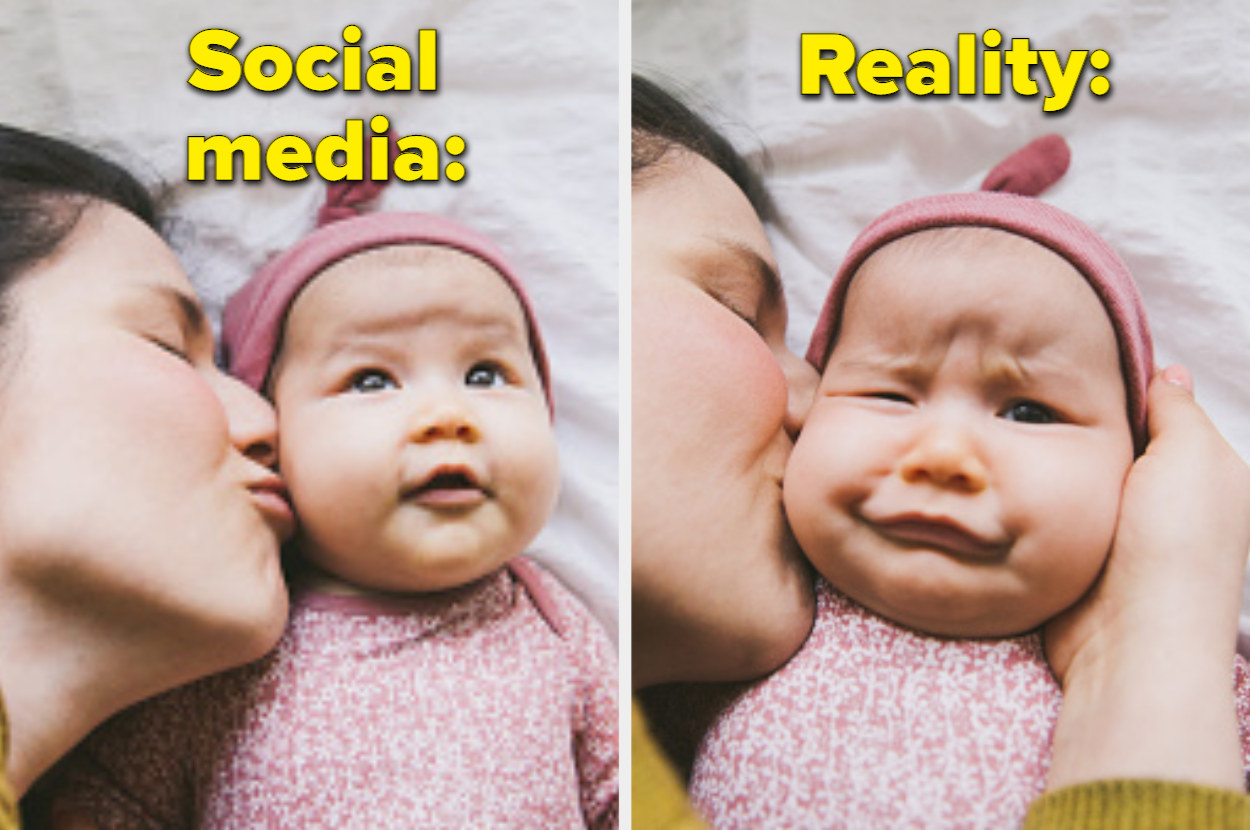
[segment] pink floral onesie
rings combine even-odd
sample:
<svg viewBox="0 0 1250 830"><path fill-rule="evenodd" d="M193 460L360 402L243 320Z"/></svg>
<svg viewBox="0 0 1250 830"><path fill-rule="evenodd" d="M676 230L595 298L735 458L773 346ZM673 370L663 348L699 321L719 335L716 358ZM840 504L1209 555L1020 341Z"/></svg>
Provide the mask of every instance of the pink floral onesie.
<svg viewBox="0 0 1250 830"><path fill-rule="evenodd" d="M1006 828L1020 825L1031 802L1042 793L1049 765L1052 735L1062 694L1046 663L1039 633L993 640L954 640L924 635L883 620L818 579L816 623L809 638L797 656L775 674L749 688L719 716L700 747L692 775L691 796L699 810L715 828L962 827ZM1244 756L1250 767L1250 674L1240 656L1229 680L1235 682Z"/></svg>
<svg viewBox="0 0 1250 830"><path fill-rule="evenodd" d="M97 730L73 757L59 798L95 816L100 828L292 828L607 827L616 825L618 796L617 683L615 651L596 619L553 578L524 559L473 584L441 594L385 599L306 594L296 597L288 629L275 651L258 663L191 684L135 707Z"/></svg>

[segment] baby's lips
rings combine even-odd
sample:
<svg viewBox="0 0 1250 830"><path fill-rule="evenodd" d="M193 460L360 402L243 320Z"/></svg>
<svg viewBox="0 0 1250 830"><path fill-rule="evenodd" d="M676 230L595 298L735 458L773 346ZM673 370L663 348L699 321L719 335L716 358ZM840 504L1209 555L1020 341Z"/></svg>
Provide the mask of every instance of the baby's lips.
<svg viewBox="0 0 1250 830"><path fill-rule="evenodd" d="M414 493L409 500L425 507L438 508L467 508L475 506L485 501L487 497L486 493L479 488L451 488L429 487Z"/></svg>
<svg viewBox="0 0 1250 830"><path fill-rule="evenodd" d="M404 488L403 498L429 507L469 507L480 503L489 497L490 493L479 475L471 466L457 463L447 463L431 467Z"/></svg>
<svg viewBox="0 0 1250 830"><path fill-rule="evenodd" d="M933 546L964 558L985 559L998 558L1005 554L1011 543L1004 538L980 534L951 517L912 513L903 513L870 520L882 535L901 543Z"/></svg>

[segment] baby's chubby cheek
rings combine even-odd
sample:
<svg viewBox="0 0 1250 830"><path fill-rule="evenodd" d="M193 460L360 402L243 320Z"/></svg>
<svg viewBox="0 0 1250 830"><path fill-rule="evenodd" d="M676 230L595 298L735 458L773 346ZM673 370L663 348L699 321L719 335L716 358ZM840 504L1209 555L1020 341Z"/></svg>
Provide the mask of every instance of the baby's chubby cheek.
<svg viewBox="0 0 1250 830"><path fill-rule="evenodd" d="M868 496L868 479L844 474L862 467L856 451L856 442L843 441L846 428L840 425L836 416L828 411L828 405L818 401L799 436L786 468L783 486L783 499L787 517L794 534L807 557L824 573L823 563L829 556L834 555L852 520L849 511Z"/></svg>

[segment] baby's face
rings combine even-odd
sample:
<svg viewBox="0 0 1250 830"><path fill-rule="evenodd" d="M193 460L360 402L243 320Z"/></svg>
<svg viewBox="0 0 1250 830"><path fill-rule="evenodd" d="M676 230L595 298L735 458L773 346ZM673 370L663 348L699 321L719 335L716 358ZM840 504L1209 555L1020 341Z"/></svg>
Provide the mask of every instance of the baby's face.
<svg viewBox="0 0 1250 830"><path fill-rule="evenodd" d="M868 259L850 284L840 329L815 402L787 468L784 489L786 511L801 545L818 570L838 588L879 614L920 630L950 636L1003 636L1031 629L1075 602L1096 578L1112 540L1124 478L1134 456L1117 345L1110 320L1090 285L1064 258L1029 240L997 229L967 228L923 231L885 246Z"/></svg>
<svg viewBox="0 0 1250 830"><path fill-rule="evenodd" d="M359 588L393 591L438 591L474 580L525 549L541 529L554 505L558 484L556 446L541 382L532 356L521 304L500 275L481 260L446 247L406 245L368 251L326 269L300 294L289 314L272 392L279 416L280 466L300 518L299 550L321 569Z"/></svg>

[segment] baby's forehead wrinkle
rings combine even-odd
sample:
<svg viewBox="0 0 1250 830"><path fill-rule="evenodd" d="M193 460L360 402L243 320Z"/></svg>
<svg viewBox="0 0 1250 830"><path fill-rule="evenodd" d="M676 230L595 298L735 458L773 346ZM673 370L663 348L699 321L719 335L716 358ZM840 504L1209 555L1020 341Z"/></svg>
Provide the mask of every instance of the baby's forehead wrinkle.
<svg viewBox="0 0 1250 830"><path fill-rule="evenodd" d="M943 358L944 354L914 350L896 351L880 349L858 349L849 355L844 352L839 354L836 345L826 368L826 375L833 373L851 373L859 371L884 374L906 382L918 382L931 375Z"/></svg>
<svg viewBox="0 0 1250 830"><path fill-rule="evenodd" d="M330 322L301 338L324 359L357 351L391 348L402 350L408 348L403 342L406 337L423 332L483 343L506 343L514 341L525 347L529 340L523 323L506 313L466 308L452 305L443 305L376 314L348 315Z"/></svg>
<svg viewBox="0 0 1250 830"><path fill-rule="evenodd" d="M391 304L385 307L366 310L341 317L336 328L343 333L355 337L388 334L435 326L463 328L486 334L495 331L504 334L524 331L524 325L519 313L487 308L472 308L457 302L425 303L417 308L394 308Z"/></svg>
<svg viewBox="0 0 1250 830"><path fill-rule="evenodd" d="M980 368L982 376L989 382L995 385L1010 386L1020 385L1030 379L1030 373L1027 361L1016 354L1001 348L987 348L982 350L980 357Z"/></svg>
<svg viewBox="0 0 1250 830"><path fill-rule="evenodd" d="M1016 388L1046 377L1079 375L1082 367L1058 354L1022 342L1006 345L986 343L980 335L985 333L984 329L974 326L924 340L915 339L915 333L899 333L903 339L887 343L879 341L861 342L848 351L835 345L826 371L840 373L862 371L883 374L901 381L920 384L937 373L948 360L973 352L972 356L983 382L996 387Z"/></svg>

